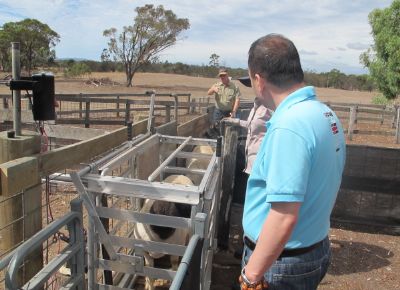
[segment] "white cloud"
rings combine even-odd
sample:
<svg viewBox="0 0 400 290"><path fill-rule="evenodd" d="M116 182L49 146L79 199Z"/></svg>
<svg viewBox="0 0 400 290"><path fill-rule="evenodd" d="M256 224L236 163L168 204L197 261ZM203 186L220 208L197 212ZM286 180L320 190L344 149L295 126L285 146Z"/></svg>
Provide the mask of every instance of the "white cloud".
<svg viewBox="0 0 400 290"><path fill-rule="evenodd" d="M364 51L370 47L370 45L365 44L358 42L354 42L352 43L348 43L347 46L349 49L358 50L364 50Z"/></svg>
<svg viewBox="0 0 400 290"><path fill-rule="evenodd" d="M163 53L162 59L194 64L207 64L212 53L217 53L227 66L238 67L246 67L248 49L251 43L259 37L272 32L281 33L293 40L299 50L304 66L317 71L328 71L335 68L347 73L365 72L359 62L359 54L373 43L367 16L373 9L388 7L392 1L356 0L352 1L338 0L305 0L301 1L293 0L268 1L262 0L224 0L220 1L208 0L201 1L187 0L179 0L169 1L155 0L150 3L163 6L167 9L171 9L178 17L190 19L191 28L184 33L185 39ZM107 39L101 35L106 28L114 27L120 30L122 26L131 24L135 15L135 8L147 4L149 0L96 0L43 0L39 2L30 0L0 0L0 27L4 22L19 21L25 18L34 18L47 24L61 36L61 42L56 46L57 57L77 57L99 60L102 49L106 47Z"/></svg>

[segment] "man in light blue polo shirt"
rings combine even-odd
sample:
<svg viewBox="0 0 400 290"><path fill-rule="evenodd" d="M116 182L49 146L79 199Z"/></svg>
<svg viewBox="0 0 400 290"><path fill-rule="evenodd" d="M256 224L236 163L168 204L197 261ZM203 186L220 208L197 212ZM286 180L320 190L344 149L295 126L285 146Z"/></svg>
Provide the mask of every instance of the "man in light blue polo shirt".
<svg viewBox="0 0 400 290"><path fill-rule="evenodd" d="M242 273L240 278L242 289L260 284L266 287L265 280L272 289L317 289L319 283L325 275L330 261L330 246L328 236L330 224L330 216L340 185L345 162L345 140L343 130L338 118L327 106L317 100L314 88L304 85L303 80L304 76L297 50L293 43L282 35L270 34L255 41L249 51L249 73L254 91L266 107L273 109L275 113L266 124L267 131L259 150L248 181L243 217L244 239L245 244Z"/></svg>

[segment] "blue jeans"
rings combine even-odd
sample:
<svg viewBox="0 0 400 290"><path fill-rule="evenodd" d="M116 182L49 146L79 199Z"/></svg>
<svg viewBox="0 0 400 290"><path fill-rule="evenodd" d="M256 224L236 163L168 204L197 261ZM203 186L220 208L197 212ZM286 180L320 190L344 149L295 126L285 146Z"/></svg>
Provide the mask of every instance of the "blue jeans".
<svg viewBox="0 0 400 290"><path fill-rule="evenodd" d="M268 290L312 290L317 289L318 285L324 277L330 264L331 254L330 243L328 237L326 237L321 245L307 253L292 257L283 257L278 259L264 275L269 284ZM252 251L245 244L242 262L242 267L246 265L252 253Z"/></svg>
<svg viewBox="0 0 400 290"><path fill-rule="evenodd" d="M230 111L222 111L216 108L215 109L213 113L212 124L208 131L207 132L209 137L212 138L216 138L216 137L221 135L220 121L225 117L229 117L230 115Z"/></svg>
<svg viewBox="0 0 400 290"><path fill-rule="evenodd" d="M223 111L217 108L215 108L213 114L213 122L214 124L218 122L225 117L229 117L231 112L229 111Z"/></svg>

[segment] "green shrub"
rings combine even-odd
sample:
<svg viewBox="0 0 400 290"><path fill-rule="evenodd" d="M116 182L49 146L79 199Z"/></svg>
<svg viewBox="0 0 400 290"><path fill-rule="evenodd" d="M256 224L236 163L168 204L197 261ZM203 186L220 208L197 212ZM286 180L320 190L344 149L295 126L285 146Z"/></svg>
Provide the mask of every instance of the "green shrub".
<svg viewBox="0 0 400 290"><path fill-rule="evenodd" d="M91 73L91 70L89 66L87 64L80 62L76 62L72 64L67 68L65 69L64 73L66 77L79 77L92 74Z"/></svg>
<svg viewBox="0 0 400 290"><path fill-rule="evenodd" d="M372 103L378 105L388 105L392 103L392 101L386 98L384 95L380 94L375 96L372 99Z"/></svg>

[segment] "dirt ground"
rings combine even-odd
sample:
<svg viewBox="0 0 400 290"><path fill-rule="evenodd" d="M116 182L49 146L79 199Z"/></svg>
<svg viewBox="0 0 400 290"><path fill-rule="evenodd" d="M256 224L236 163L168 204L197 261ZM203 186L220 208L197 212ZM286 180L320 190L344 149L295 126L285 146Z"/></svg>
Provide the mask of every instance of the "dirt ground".
<svg viewBox="0 0 400 290"><path fill-rule="evenodd" d="M365 226L353 226L346 224L333 223L329 235L332 246L332 262L326 276L323 280L318 288L320 290L337 289L346 290L393 290L400 289L400 279L398 275L400 268L400 236L392 234L390 229L381 229ZM212 282L211 290L230 290L233 283L240 273L240 260L236 259L233 254L235 250L240 248L241 230L240 221L242 214L242 206L238 204L234 204L232 208L230 236L230 250L218 252L214 257Z"/></svg>
<svg viewBox="0 0 400 290"><path fill-rule="evenodd" d="M333 250L333 261L327 275L318 289L325 290L329 289L354 290L362 289L371 290L391 290L400 289L400 279L398 274L400 270L400 236L378 228L355 226L351 227L344 224L333 224L330 233ZM143 73L136 74L133 82L135 87L128 88L123 85L125 77L123 73L97 73L90 76L92 78L108 78L119 84L104 86L86 85L85 79L65 80L57 77L55 87L57 93L142 93L153 88L159 93L191 93L193 98L205 97L207 89L218 79L163 74ZM230 289L240 270L240 261L233 257L233 251L239 247L240 233L240 221L242 208L236 204L233 208L231 231L231 245L228 251L220 252L215 255L213 270L212 290L225 290ZM317 93L320 99L324 101L370 104L372 99L378 93L372 92L362 92L317 88ZM244 98L251 100L253 96L252 89L239 85ZM371 140L360 138L351 143L374 145L383 143L368 144ZM0 94L9 93L9 88L0 85Z"/></svg>

